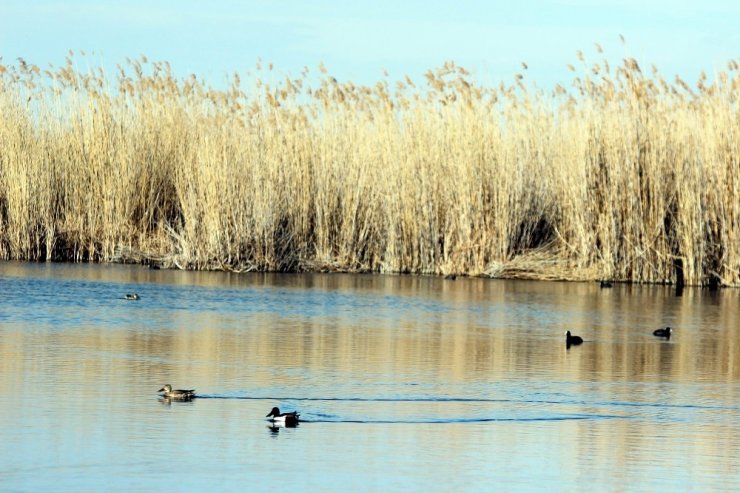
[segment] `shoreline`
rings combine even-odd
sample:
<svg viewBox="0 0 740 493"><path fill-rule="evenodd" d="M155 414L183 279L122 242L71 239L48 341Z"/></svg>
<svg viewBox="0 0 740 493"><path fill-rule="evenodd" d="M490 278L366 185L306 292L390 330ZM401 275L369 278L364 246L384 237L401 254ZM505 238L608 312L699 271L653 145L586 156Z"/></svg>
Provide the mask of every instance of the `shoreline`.
<svg viewBox="0 0 740 493"><path fill-rule="evenodd" d="M501 267L496 274L480 273L476 274L464 273L438 273L402 272L359 270L342 269L335 266L311 269L303 268L289 271L285 270L281 271L236 269L226 266L196 269L181 268L174 264L151 259L136 261L131 260L99 261L45 260L0 259L0 262L11 262L35 264L102 265L116 265L146 267L151 270L194 272L220 272L238 274L335 274L424 277L433 277L452 282L468 278L473 279L506 280L545 282L605 283L609 285L601 288L636 285L645 286L661 286L675 288L679 297L684 288L695 288L711 290L739 288L740 285L727 284L720 282L714 285L707 284L701 285L686 284L682 287L675 281L671 279L653 282L646 282L589 277L585 275L577 275L564 276L542 270L523 271L515 262L509 268Z"/></svg>

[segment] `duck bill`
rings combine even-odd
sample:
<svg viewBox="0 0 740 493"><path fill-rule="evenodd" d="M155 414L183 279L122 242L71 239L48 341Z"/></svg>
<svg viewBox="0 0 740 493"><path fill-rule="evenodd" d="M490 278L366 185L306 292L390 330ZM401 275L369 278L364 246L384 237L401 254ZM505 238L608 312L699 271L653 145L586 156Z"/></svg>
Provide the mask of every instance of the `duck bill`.
<svg viewBox="0 0 740 493"><path fill-rule="evenodd" d="M165 392L165 388L162 388L157 391L159 392Z"/></svg>

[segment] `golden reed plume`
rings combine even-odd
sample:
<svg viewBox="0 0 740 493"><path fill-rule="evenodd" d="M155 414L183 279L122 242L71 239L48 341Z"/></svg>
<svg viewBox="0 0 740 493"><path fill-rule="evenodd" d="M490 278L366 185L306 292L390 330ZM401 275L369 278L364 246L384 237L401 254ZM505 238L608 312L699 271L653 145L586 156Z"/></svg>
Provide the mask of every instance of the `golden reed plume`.
<svg viewBox="0 0 740 493"><path fill-rule="evenodd" d="M24 60L0 67L0 257L8 259L154 262L179 268L283 271L318 270L460 274L543 279L611 279L638 282L665 282L675 279L674 266L680 261L687 284L740 283L740 79L736 60L710 80L703 74L693 88L681 78L668 82L654 69L648 76L631 57L615 68L604 60L593 65L579 52L572 88L556 87L552 94L527 84L522 73L496 87L481 87L466 70L450 62L425 74L425 83L406 78L393 84L385 78L370 86L338 81L321 65L316 76L306 68L298 78L282 77L270 67L244 83L237 74L226 89L215 89L195 76L175 79L167 62L152 62L141 57L119 67L113 80L101 69L79 71L71 53L64 67L44 71Z"/></svg>

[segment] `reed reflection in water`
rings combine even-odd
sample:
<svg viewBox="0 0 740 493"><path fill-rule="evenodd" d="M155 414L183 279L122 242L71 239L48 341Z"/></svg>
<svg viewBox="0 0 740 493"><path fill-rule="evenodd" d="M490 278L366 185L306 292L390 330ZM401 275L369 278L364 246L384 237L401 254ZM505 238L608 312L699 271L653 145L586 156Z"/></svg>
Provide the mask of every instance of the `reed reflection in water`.
<svg viewBox="0 0 740 493"><path fill-rule="evenodd" d="M392 276L235 274L152 271L140 267L2 263L0 267L0 421L0 475L4 489L22 491L153 490L164 481L177 481L180 489L251 490L355 491L626 490L737 490L740 485L740 340L737 291L686 290L679 299L666 287L620 286L601 291L596 283L547 283ZM305 421L296 428L269 428L264 416L274 406L300 412ZM155 391L165 384L196 389L200 397L189 403L159 401ZM563 332L568 329L586 339L583 345L566 350ZM654 329L665 325L677 328L669 341L651 336ZM138 292L138 302L120 299L127 292Z"/></svg>

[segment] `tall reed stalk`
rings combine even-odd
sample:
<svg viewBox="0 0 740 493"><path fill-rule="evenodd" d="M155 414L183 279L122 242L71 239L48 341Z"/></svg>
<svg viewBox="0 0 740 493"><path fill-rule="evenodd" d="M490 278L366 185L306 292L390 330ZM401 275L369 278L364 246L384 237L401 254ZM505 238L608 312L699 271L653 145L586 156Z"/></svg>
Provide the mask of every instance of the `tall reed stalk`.
<svg viewBox="0 0 740 493"><path fill-rule="evenodd" d="M636 282L666 282L675 278L674 264L681 259L687 284L740 283L740 77L736 61L710 82L704 75L693 88L679 78L669 83L655 70L647 76L632 58L613 69L605 61L576 68L572 88L545 92L525 82L521 74L495 88L478 85L466 70L451 63L427 73L424 82L382 80L372 87L339 82L327 74L281 78L269 70L246 84L235 75L228 89L213 89L194 76L177 80L166 63L132 60L111 79L101 69L79 70L71 54L64 67L45 71L24 61L0 68L0 256L4 259L155 262L187 269L274 270L326 270L478 275L543 279L612 279Z"/></svg>

